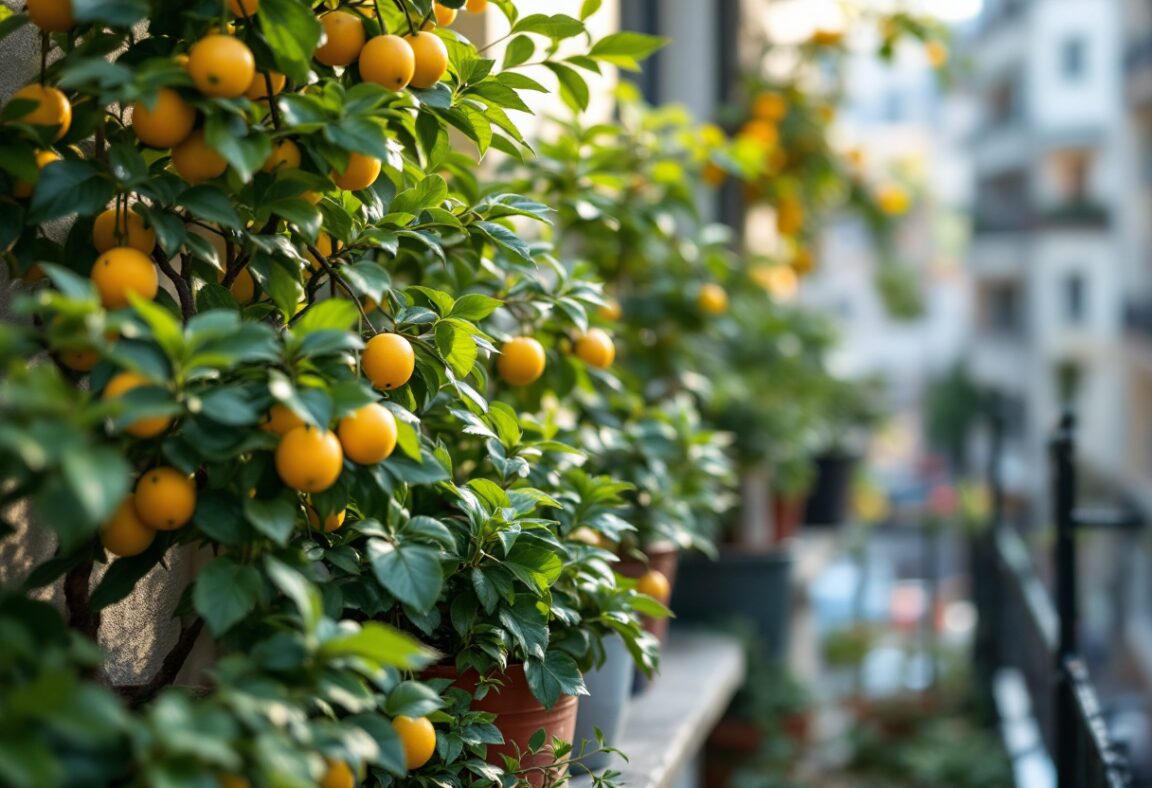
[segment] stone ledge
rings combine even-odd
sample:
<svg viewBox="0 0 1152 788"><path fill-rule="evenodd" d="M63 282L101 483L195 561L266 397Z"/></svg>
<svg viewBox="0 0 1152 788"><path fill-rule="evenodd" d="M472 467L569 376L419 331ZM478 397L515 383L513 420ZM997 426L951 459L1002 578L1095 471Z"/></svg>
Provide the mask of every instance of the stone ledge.
<svg viewBox="0 0 1152 788"><path fill-rule="evenodd" d="M608 768L621 773L620 783L631 788L665 788L674 784L699 753L708 735L726 710L733 696L744 680L746 672L745 655L742 644L733 637L720 634L678 629L674 627L663 650L661 673L644 694L632 699L624 731L617 747L629 757L629 763L614 757ZM588 786L592 779L583 775L570 783L577 788Z"/></svg>

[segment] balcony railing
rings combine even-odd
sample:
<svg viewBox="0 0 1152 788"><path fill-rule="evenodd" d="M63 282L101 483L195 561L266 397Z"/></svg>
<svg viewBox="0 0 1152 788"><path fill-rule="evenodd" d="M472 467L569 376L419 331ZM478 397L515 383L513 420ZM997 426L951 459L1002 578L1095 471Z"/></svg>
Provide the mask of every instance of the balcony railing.
<svg viewBox="0 0 1152 788"><path fill-rule="evenodd" d="M1055 205L1043 209L1040 213L1039 222L1044 227L1098 228L1107 228L1110 223L1110 213L1107 207L1101 204L1085 200L1078 200Z"/></svg>
<svg viewBox="0 0 1152 788"><path fill-rule="evenodd" d="M1124 327L1131 334L1141 337L1146 340L1152 340L1152 299L1142 299L1140 300L1132 300L1126 303L1124 311Z"/></svg>
<svg viewBox="0 0 1152 788"><path fill-rule="evenodd" d="M1106 229L1111 224L1111 214L1107 206L1089 201L1074 201L1030 211L1019 205L1012 213L986 210L977 213L973 220L973 233L978 234L1025 232L1037 229ZM988 200L977 196L978 204L988 204Z"/></svg>

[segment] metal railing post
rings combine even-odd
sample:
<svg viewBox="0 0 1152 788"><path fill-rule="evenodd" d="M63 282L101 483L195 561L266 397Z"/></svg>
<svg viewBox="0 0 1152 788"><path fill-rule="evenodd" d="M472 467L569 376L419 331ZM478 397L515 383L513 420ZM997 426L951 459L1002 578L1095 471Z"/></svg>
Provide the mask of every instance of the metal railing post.
<svg viewBox="0 0 1152 788"><path fill-rule="evenodd" d="M1080 781L1080 744L1075 728L1075 701L1067 668L1068 663L1078 652L1078 624L1075 508L1076 504L1075 419L1071 413L1065 413L1050 446L1051 457L1053 514L1057 531L1054 545L1055 593L1059 628L1055 658L1055 724L1057 784L1061 788L1078 788Z"/></svg>

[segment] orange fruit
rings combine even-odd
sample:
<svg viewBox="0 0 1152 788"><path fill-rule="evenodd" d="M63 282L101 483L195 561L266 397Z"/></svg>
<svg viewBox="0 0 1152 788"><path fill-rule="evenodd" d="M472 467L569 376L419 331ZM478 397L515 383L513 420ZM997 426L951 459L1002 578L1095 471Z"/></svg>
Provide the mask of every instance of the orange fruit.
<svg viewBox="0 0 1152 788"><path fill-rule="evenodd" d="M119 211L114 207L106 210L97 216L93 228L93 243L99 253L106 252L114 247L124 245L138 250L147 255L154 250L156 243L156 232L147 226L143 217L139 214L126 208Z"/></svg>
<svg viewBox="0 0 1152 788"><path fill-rule="evenodd" d="M60 363L67 368L77 372L88 372L92 370L98 362L100 357L96 351L91 349L70 349L60 351L56 354Z"/></svg>
<svg viewBox="0 0 1152 788"><path fill-rule="evenodd" d="M157 270L152 260L142 252L130 247L114 247L98 257L92 268L90 277L98 292L103 306L108 309L117 309L129 306L129 294L134 293L147 300L155 298L159 286Z"/></svg>
<svg viewBox="0 0 1152 788"><path fill-rule="evenodd" d="M781 235L790 236L795 236L799 234L805 225L805 211L803 203L798 198L785 196L781 198L776 208L777 229Z"/></svg>
<svg viewBox="0 0 1152 788"><path fill-rule="evenodd" d="M425 717L414 718L405 716L398 716L392 720L392 725L401 740L405 754L406 768L410 770L417 769L427 763L435 752L436 742L435 730L430 721Z"/></svg>
<svg viewBox="0 0 1152 788"><path fill-rule="evenodd" d="M337 251L342 247L342 243L338 241L334 242L331 236L327 233L321 232L318 236L314 247L326 261ZM304 252L304 257L309 260L311 267L317 271L323 268L320 258L314 255L310 249L306 248Z"/></svg>
<svg viewBox="0 0 1152 788"><path fill-rule="evenodd" d="M127 557L137 555L145 551L155 539L156 531L145 524L136 511L133 494L129 494L119 505L109 520L100 527L100 538L104 549L116 556Z"/></svg>
<svg viewBox="0 0 1152 788"><path fill-rule="evenodd" d="M592 328L585 334L577 339L575 345L575 354L588 365L602 369L610 366L615 358L615 348L612 338L601 328Z"/></svg>
<svg viewBox="0 0 1152 788"><path fill-rule="evenodd" d="M436 24L440 26L450 26L455 20L458 13L457 9L448 8L436 2L433 7Z"/></svg>
<svg viewBox="0 0 1152 788"><path fill-rule="evenodd" d="M255 15L259 9L259 0L227 0L228 6L231 11L236 17L242 17Z"/></svg>
<svg viewBox="0 0 1152 788"><path fill-rule="evenodd" d="M320 20L325 36L325 43L314 52L315 58L325 65L334 66L347 66L357 59L365 45L366 36L361 17L354 13L338 10L323 15Z"/></svg>
<svg viewBox="0 0 1152 788"><path fill-rule="evenodd" d="M517 337L504 344L497 362L498 373L508 382L516 387L530 384L537 380L544 372L546 360L545 351L540 343L532 337Z"/></svg>
<svg viewBox="0 0 1152 788"><path fill-rule="evenodd" d="M425 89L434 87L443 77L448 67L448 52L443 40L433 32L419 31L413 35L409 35L405 39L410 45L414 55L414 70L409 83L412 87Z"/></svg>
<svg viewBox="0 0 1152 788"><path fill-rule="evenodd" d="M320 784L319 788L354 788L356 781L355 776L347 763L343 761L326 759L328 765L327 770Z"/></svg>
<svg viewBox="0 0 1152 788"><path fill-rule="evenodd" d="M280 478L287 486L300 492L311 493L321 492L331 487L339 478L343 464L343 451L339 440L331 431L317 429L309 424L289 430L282 438L275 452L275 465Z"/></svg>
<svg viewBox="0 0 1152 788"><path fill-rule="evenodd" d="M353 462L364 465L371 465L379 463L391 455L397 443L397 426L395 418L389 410L379 403L372 403L362 407L340 420L337 430L339 440L345 456Z"/></svg>
<svg viewBox="0 0 1152 788"><path fill-rule="evenodd" d="M289 139L283 139L274 146L272 153L263 165L263 169L268 172L272 172L279 168L299 168L302 160L300 149L296 143Z"/></svg>
<svg viewBox="0 0 1152 788"><path fill-rule="evenodd" d="M49 150L36 151L35 158L37 166L41 171L47 166L62 159L60 155L53 151ZM20 198L26 198L31 196L36 185L17 180L13 185L12 190L13 196Z"/></svg>
<svg viewBox="0 0 1152 788"><path fill-rule="evenodd" d="M268 83L271 82L273 96L278 94L285 88L286 78L284 74L273 71L266 73L262 72L256 72L244 95L255 102L269 99Z"/></svg>
<svg viewBox="0 0 1152 788"><path fill-rule="evenodd" d="M811 250L805 247L797 249L790 263L791 268L797 275L802 276L810 272L815 267L815 260Z"/></svg>
<svg viewBox="0 0 1152 788"><path fill-rule="evenodd" d="M701 177L705 184L713 188L717 188L723 185L727 179L728 175L725 170L713 161L709 160L705 162L701 171Z"/></svg>
<svg viewBox="0 0 1152 788"><path fill-rule="evenodd" d="M359 56L359 71L363 81L372 82L396 90L401 90L410 84L415 74L417 62L411 38L407 39L392 34L387 34L374 37L365 44Z"/></svg>
<svg viewBox="0 0 1152 788"><path fill-rule="evenodd" d="M661 572L655 569L651 569L639 578L636 589L639 592L652 597L666 605L670 601L671 593L671 588L668 578Z"/></svg>
<svg viewBox="0 0 1152 788"><path fill-rule="evenodd" d="M325 517L323 525L323 529L326 533L330 533L340 528L344 523L346 516L346 510L341 510ZM319 515L309 500L306 504L306 513L308 521L312 528L321 528Z"/></svg>
<svg viewBox="0 0 1152 788"><path fill-rule="evenodd" d="M876 196L877 205L884 214L895 216L906 213L910 206L911 200L907 191L901 186L894 184L882 186Z"/></svg>
<svg viewBox="0 0 1152 788"><path fill-rule="evenodd" d="M622 316L622 308L618 301L614 299L609 299L605 304L601 305L598 311L599 316L604 320L614 322L619 320Z"/></svg>
<svg viewBox="0 0 1152 788"><path fill-rule="evenodd" d="M786 98L777 92L767 91L757 95L753 102L752 113L754 117L771 123L775 123L783 119L787 114L789 106Z"/></svg>
<svg viewBox="0 0 1152 788"><path fill-rule="evenodd" d="M71 29L75 24L71 0L27 0L27 12L33 23L42 30L46 32L65 32Z"/></svg>
<svg viewBox="0 0 1152 788"><path fill-rule="evenodd" d="M195 185L219 177L227 170L227 162L216 150L207 144L203 129L194 132L172 150L171 157L173 167L180 176L189 183Z"/></svg>
<svg viewBox="0 0 1152 788"><path fill-rule="evenodd" d="M53 140L59 140L68 132L72 118L72 107L66 95L58 89L37 84L30 84L13 93L12 100L23 100L35 102L36 106L16 119L33 126L42 126L57 127Z"/></svg>
<svg viewBox="0 0 1152 788"><path fill-rule="evenodd" d="M779 132L775 125L765 120L755 119L749 121L739 130L738 137L755 140L764 147L771 147L776 145L779 139Z"/></svg>
<svg viewBox="0 0 1152 788"><path fill-rule="evenodd" d="M484 12L487 8L488 4L488 0L466 0L465 9L470 13L479 14Z"/></svg>
<svg viewBox="0 0 1152 788"><path fill-rule="evenodd" d="M144 473L138 481L135 490L135 509L143 523L156 530L175 530L185 525L194 515L197 493L194 478L170 466L158 466Z"/></svg>
<svg viewBox="0 0 1152 788"><path fill-rule="evenodd" d="M252 83L255 72L255 62L251 51L246 44L233 36L221 34L211 34L197 41L189 51L188 71L196 86L203 94L214 97L235 98L244 95Z"/></svg>
<svg viewBox="0 0 1152 788"><path fill-rule="evenodd" d="M949 57L949 51L947 46L941 41L930 41L925 46L925 51L927 59L932 67L938 69L942 68L947 64Z"/></svg>
<svg viewBox="0 0 1152 788"><path fill-rule="evenodd" d="M287 406L277 403L272 406L261 425L261 428L281 436L294 429L305 426L306 422Z"/></svg>
<svg viewBox="0 0 1152 788"><path fill-rule="evenodd" d="M415 357L411 343L403 336L392 333L384 333L375 336L367 342L361 357L361 366L364 374L377 389L389 390L405 385L413 374L415 366Z"/></svg>
<svg viewBox="0 0 1152 788"><path fill-rule="evenodd" d="M253 301L255 294L255 280L246 266L240 270L230 286L229 290L236 302L242 305L247 304Z"/></svg>
<svg viewBox="0 0 1152 788"><path fill-rule="evenodd" d="M231 262L228 255L228 243L218 225L205 226L197 223L190 223L185 225L186 231L191 235L195 235L206 240L216 255L217 264L222 268L226 268ZM198 259L204 259L208 262L212 263L212 259L206 255ZM223 277L223 270L219 275Z"/></svg>
<svg viewBox="0 0 1152 788"><path fill-rule="evenodd" d="M718 315L726 312L728 308L728 295L722 287L714 283L706 283L700 287L697 300L699 309L706 314Z"/></svg>
<svg viewBox="0 0 1152 788"><path fill-rule="evenodd" d="M157 385L146 377L134 371L124 371L112 377L105 387L102 398L106 400L117 398L136 387ZM167 430L172 425L172 419L164 416L138 418L123 428L125 432L134 436L142 438L150 438L158 436Z"/></svg>
<svg viewBox="0 0 1152 788"><path fill-rule="evenodd" d="M332 179L339 188L350 191L354 191L369 188L379 176L382 168L382 162L378 159L361 153L351 152L347 166L343 171L331 173Z"/></svg>
<svg viewBox="0 0 1152 788"><path fill-rule="evenodd" d="M161 88L151 109L145 102L139 101L133 104L131 125L136 136L142 143L151 147L163 149L171 148L180 144L192 133L196 119L196 110L171 88Z"/></svg>

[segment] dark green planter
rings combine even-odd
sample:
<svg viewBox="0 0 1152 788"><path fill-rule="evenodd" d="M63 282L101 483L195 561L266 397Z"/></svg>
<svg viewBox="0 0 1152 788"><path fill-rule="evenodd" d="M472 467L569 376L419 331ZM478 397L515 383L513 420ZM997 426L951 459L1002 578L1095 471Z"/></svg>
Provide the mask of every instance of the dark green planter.
<svg viewBox="0 0 1152 788"><path fill-rule="evenodd" d="M779 658L786 654L791 596L790 582L793 559L787 547L759 552L742 551L723 547L715 562L699 555L681 555L671 606L676 616L675 623L720 626L733 623L752 630L762 641L770 657Z"/></svg>

